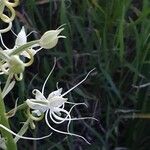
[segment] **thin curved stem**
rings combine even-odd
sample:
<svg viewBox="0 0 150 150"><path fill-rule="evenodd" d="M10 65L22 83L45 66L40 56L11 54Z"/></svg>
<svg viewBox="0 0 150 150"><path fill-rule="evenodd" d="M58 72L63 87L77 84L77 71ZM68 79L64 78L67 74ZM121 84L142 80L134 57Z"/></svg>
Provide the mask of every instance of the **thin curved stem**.
<svg viewBox="0 0 150 150"><path fill-rule="evenodd" d="M42 94L44 94L44 92L45 86L48 80L54 69L56 65L56 58L54 58L54 64L51 70L44 83L42 89Z"/></svg>
<svg viewBox="0 0 150 150"><path fill-rule="evenodd" d="M3 29L0 29L0 33L5 33L9 31L12 27L12 22L9 22L7 27Z"/></svg>
<svg viewBox="0 0 150 150"><path fill-rule="evenodd" d="M18 137L22 139L31 140L39 140L47 138L51 136L53 134L51 133L48 135L42 137L36 138L29 137L18 135L20 134L17 134L3 125L1 124L0 123L0 128L2 128L13 135L16 135L14 136Z"/></svg>
<svg viewBox="0 0 150 150"><path fill-rule="evenodd" d="M51 112L49 112L50 116L51 119L54 123L59 124L63 123L65 120L66 122L66 120L68 117L71 118L69 112L65 111L67 110L61 109L60 108L59 112L62 112L67 114L65 118L60 117L63 118L61 120L60 119L57 119L57 115L55 115L54 112L49 111ZM53 117L58 120L61 121L58 121L54 120ZM52 117L52 115L53 115L53 116ZM69 122L69 119L68 120Z"/></svg>
<svg viewBox="0 0 150 150"><path fill-rule="evenodd" d="M77 84L63 94L61 95L62 97L66 95L73 90L78 86L84 82L87 78L91 72L95 70L95 68L90 71L88 73L84 79L82 80Z"/></svg>
<svg viewBox="0 0 150 150"><path fill-rule="evenodd" d="M65 119L67 121L71 120L72 121L83 120L87 120L91 119L97 121L98 121L96 118L92 117L87 117L75 118L67 119L69 118L64 118L60 117L55 114L54 113L54 117L58 120L64 120Z"/></svg>

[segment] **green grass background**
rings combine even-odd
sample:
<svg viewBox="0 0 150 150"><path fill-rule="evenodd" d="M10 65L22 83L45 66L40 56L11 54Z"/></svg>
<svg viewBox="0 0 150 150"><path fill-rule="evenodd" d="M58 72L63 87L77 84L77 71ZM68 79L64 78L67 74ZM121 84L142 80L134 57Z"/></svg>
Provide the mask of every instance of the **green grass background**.
<svg viewBox="0 0 150 150"><path fill-rule="evenodd" d="M149 119L150 109L150 86L139 88L133 87L150 82L150 4L149 0L45 0L23 0L17 10L17 17L14 23L14 29L17 34L23 24L28 32L33 30L38 31L27 38L29 40L39 38L45 31L56 28L63 24L65 29L62 33L67 39L60 39L58 45L54 48L50 50L42 50L37 54L33 65L27 69L24 76L24 80L20 82L14 90L19 91L12 95L14 101L19 96L19 103L32 96L32 90L35 88L41 89L42 85L53 65L53 58L57 56L57 67L47 83L46 90L47 95L56 88L56 82L59 82L59 86L64 88L65 91L83 78L90 69L97 68L88 78L84 83L68 95L69 101L80 102L86 102L89 107L78 107L74 112L73 116L93 116L99 120L99 122L87 121L79 121L71 123L71 131L79 134L87 138L92 143L88 146L84 141L78 138L69 136L61 135L56 133L52 137L39 142L30 142L22 139L18 143L20 150L26 149L39 150L149 150L150 146L150 123ZM28 135L39 136L50 132L44 121L37 124L36 130L29 132ZM17 113L15 120L16 124L11 125L16 131L22 126L18 122L23 121L24 113ZM135 112L141 115L134 117L133 115ZM60 125L60 129L65 127L65 125Z"/></svg>

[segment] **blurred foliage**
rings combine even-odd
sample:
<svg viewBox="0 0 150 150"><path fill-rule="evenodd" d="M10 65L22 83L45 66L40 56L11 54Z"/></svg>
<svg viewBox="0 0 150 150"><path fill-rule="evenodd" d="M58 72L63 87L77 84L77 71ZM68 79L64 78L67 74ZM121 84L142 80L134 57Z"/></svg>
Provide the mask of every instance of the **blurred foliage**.
<svg viewBox="0 0 150 150"><path fill-rule="evenodd" d="M56 28L63 24L65 29L63 33L68 39L60 40L56 48L48 51L44 50L40 51L36 56L34 64L26 71L24 80L19 84L14 91L20 90L18 93L13 92L14 102L18 95L20 103L28 97L31 97L32 89L35 88L41 89L45 79L52 67L53 63L53 58L58 57L57 66L53 74L50 78L48 82L46 91L47 95L56 88L56 82L59 82L59 86L64 87L64 92L68 88L72 86L84 77L88 71L96 66L96 70L84 83L68 96L70 101L81 102L86 102L90 108L81 108L75 109L74 115L93 116L100 120L99 122L87 121L79 121L72 123L71 131L83 135L91 142L90 146L80 139L74 137L57 134L55 134L50 138L39 142L19 141L19 149L33 149L42 150L40 149L53 150L132 150L149 150L150 144L150 131L149 127L150 123L149 119L134 118L134 112L141 114L150 114L150 85L143 88L135 87L150 82L150 4L149 0L76 0L23 0L17 10L17 17L14 23L14 30L17 34L23 24L28 32L33 30L38 31L27 38L29 39L36 38L41 36L45 31ZM44 121L39 124L37 130L30 133L35 136L50 132ZM20 128L19 120L22 120L24 114L18 114L16 118L17 125L14 125L14 130ZM6 35L5 41L8 40ZM11 103L8 104L12 107Z"/></svg>

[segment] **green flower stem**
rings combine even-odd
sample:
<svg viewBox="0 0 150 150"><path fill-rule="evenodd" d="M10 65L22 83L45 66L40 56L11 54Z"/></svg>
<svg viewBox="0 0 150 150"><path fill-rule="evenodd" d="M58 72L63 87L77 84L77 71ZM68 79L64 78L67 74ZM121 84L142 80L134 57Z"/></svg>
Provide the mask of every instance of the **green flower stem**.
<svg viewBox="0 0 150 150"><path fill-rule="evenodd" d="M7 150L17 150L17 146L15 142L14 141L12 134L1 128L0 129L1 133L4 138L5 138L6 142L6 144ZM10 128L9 123L7 118L5 114L5 105L2 97L1 90L0 91L0 124L1 124L8 128L9 130Z"/></svg>
<svg viewBox="0 0 150 150"><path fill-rule="evenodd" d="M32 41L25 44L13 50L10 54L10 55L14 55L19 54L24 51L29 49L30 48L34 45L39 43L39 40L34 40L36 41Z"/></svg>

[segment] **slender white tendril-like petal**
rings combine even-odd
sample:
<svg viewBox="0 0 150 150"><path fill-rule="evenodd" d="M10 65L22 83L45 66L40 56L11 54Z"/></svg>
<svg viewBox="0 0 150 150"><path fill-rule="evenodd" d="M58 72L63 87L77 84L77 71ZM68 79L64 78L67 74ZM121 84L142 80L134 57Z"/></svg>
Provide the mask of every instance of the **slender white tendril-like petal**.
<svg viewBox="0 0 150 150"><path fill-rule="evenodd" d="M60 117L58 116L53 112L51 116L51 111L50 114L50 118L51 118L53 122L54 120L56 124L60 124L64 122L65 121L69 121L67 126L67 130L69 133L69 128L71 121L80 120L91 119L97 121L99 121L97 119L93 117L89 117L75 118L71 118L71 115L70 114L73 108L78 105L84 105L84 103L80 103L73 105L69 111L69 112L63 109L59 108L57 108L57 111L66 113L67 114L65 118ZM52 116L52 115L53 115L55 119L59 120L61 121L55 121Z"/></svg>
<svg viewBox="0 0 150 150"><path fill-rule="evenodd" d="M45 86L48 80L54 69L56 65L56 58L54 58L54 64L51 70L44 83L42 89L42 94L44 94L44 92Z"/></svg>
<svg viewBox="0 0 150 150"><path fill-rule="evenodd" d="M66 118L59 117L59 116L54 113L56 112L51 112L50 110L50 116L53 122L57 123L55 124L60 124L64 122L64 121L75 120L73 118L69 118L68 120L68 118L73 108L78 105L85 105L85 103L76 103L78 104L74 104L69 111L67 111L62 108L59 109L58 107L57 110L58 112L58 108L60 113L61 111L67 114L65 117ZM53 118L53 117L56 119L55 121ZM60 120L61 121L56 121L56 120ZM79 118L79 120L80 120L80 119Z"/></svg>
<svg viewBox="0 0 150 150"><path fill-rule="evenodd" d="M74 105L86 105L84 106L88 107L86 103L78 103L70 102L66 101L66 103Z"/></svg>
<svg viewBox="0 0 150 150"><path fill-rule="evenodd" d="M12 27L12 22L9 22L7 27L3 29L0 29L0 33L5 33L9 31Z"/></svg>
<svg viewBox="0 0 150 150"><path fill-rule="evenodd" d="M73 108L78 105L85 105L86 107L85 103L79 103L75 104L70 108L69 113L70 114ZM74 118L68 118L70 119L67 125L67 129L68 133L69 131L70 124L72 120L70 120ZM79 120L80 120L80 119L79 118Z"/></svg>
<svg viewBox="0 0 150 150"><path fill-rule="evenodd" d="M39 33L36 31L32 31L25 36L27 37L29 36L33 33ZM17 37L18 36L11 28L11 32Z"/></svg>
<svg viewBox="0 0 150 150"><path fill-rule="evenodd" d="M62 121L63 120L67 121L71 120L72 121L85 120L92 119L96 121L98 121L96 118L92 117L87 117L75 118L67 119L69 118L64 118L60 117L54 113L53 112L53 117L54 115L55 119ZM59 123L58 122L58 124L59 124Z"/></svg>
<svg viewBox="0 0 150 150"><path fill-rule="evenodd" d="M98 121L98 120L92 117L91 117L71 118L71 113L73 109L76 106L81 105L85 105L86 107L88 106L84 103L78 103L70 102L66 101L69 99L62 97L64 96L70 92L79 85L86 80L89 75L94 69L93 69L88 73L84 79L83 79L76 85L63 94L61 94L62 92L62 88L58 88L57 86L57 90L50 93L46 99L44 96L44 92L45 86L50 76L54 69L56 64L56 59L53 66L53 67L50 72L44 83L42 88L42 92L41 92L38 90L37 89L33 90L33 94L35 95L35 99L29 99L26 101L28 106L32 109L34 109L36 114L36 110L39 114L45 113L45 119L46 123L50 129L51 128L54 131L60 133L68 135L70 135L82 138L85 141L89 144L90 144L84 137L77 134L71 133L69 129L71 121L80 120L90 119ZM61 131L52 127L49 122L48 120L48 116L54 124L61 124L65 122L65 121L69 122L67 124L67 131ZM72 105L68 112L65 108L65 104L66 104Z"/></svg>
<svg viewBox="0 0 150 150"><path fill-rule="evenodd" d="M54 131L58 133L61 133L62 134L74 136L82 138L86 143L90 144L84 137L77 134L72 133L68 132L61 131L56 129L51 126L48 120L48 112L50 111L46 111L45 118L46 123L49 127L50 128Z"/></svg>
<svg viewBox="0 0 150 150"><path fill-rule="evenodd" d="M140 88L144 88L148 86L150 86L150 82L140 85L132 85L133 87L139 89Z"/></svg>
<svg viewBox="0 0 150 150"><path fill-rule="evenodd" d="M27 37L34 33L39 33L36 31L30 31L32 32L28 33L26 37Z"/></svg>
<svg viewBox="0 0 150 150"><path fill-rule="evenodd" d="M63 24L59 26L56 30L58 30L62 28L62 27L66 25L67 24Z"/></svg>
<svg viewBox="0 0 150 150"><path fill-rule="evenodd" d="M50 117L54 123L59 124L64 123L62 122L66 121L67 118L70 118L68 120L72 119L71 118L70 113L64 109L58 108L57 107L57 112L58 110L61 114L61 112L66 114L65 118L62 118L61 122L60 120L59 122L54 120L52 116L55 116L54 112L50 112L52 111L49 112L50 116ZM57 119L56 116L55 119Z"/></svg>
<svg viewBox="0 0 150 150"><path fill-rule="evenodd" d="M61 95L62 97L66 95L74 89L85 81L89 75L89 74L95 70L95 68L93 69L89 72L88 73L86 76L86 77L73 87Z"/></svg>
<svg viewBox="0 0 150 150"><path fill-rule="evenodd" d="M57 82L56 85L57 91L59 89L59 85L58 87L59 82Z"/></svg>
<svg viewBox="0 0 150 150"><path fill-rule="evenodd" d="M51 112L51 111L49 112L50 119L56 124L60 124L63 123L65 121L65 119L61 120L61 121L57 121L56 119L58 119L54 116L54 112ZM53 116L54 116L54 117Z"/></svg>
<svg viewBox="0 0 150 150"><path fill-rule="evenodd" d="M17 35L11 28L11 32L17 37Z"/></svg>
<svg viewBox="0 0 150 150"><path fill-rule="evenodd" d="M48 135L42 137L36 138L29 137L18 135L20 134L17 134L3 125L1 124L0 123L0 127L3 128L3 129L17 137L22 138L20 139L33 140L41 140L49 137L53 134L51 133Z"/></svg>
<svg viewBox="0 0 150 150"><path fill-rule="evenodd" d="M71 113L72 109L76 106L83 105L87 107L88 106L84 103L76 103L70 108L69 113ZM72 104L72 103L71 102L71 104Z"/></svg>
<svg viewBox="0 0 150 150"><path fill-rule="evenodd" d="M74 118L68 118L68 115L67 118L63 118L57 115L53 112L51 114L50 112L50 117L54 123L59 124L63 123L65 121L72 121L85 120L92 120L90 119L97 121L98 121L96 118L92 117L88 117ZM58 120L60 121L55 121L57 120ZM55 120L54 119L55 117Z"/></svg>

